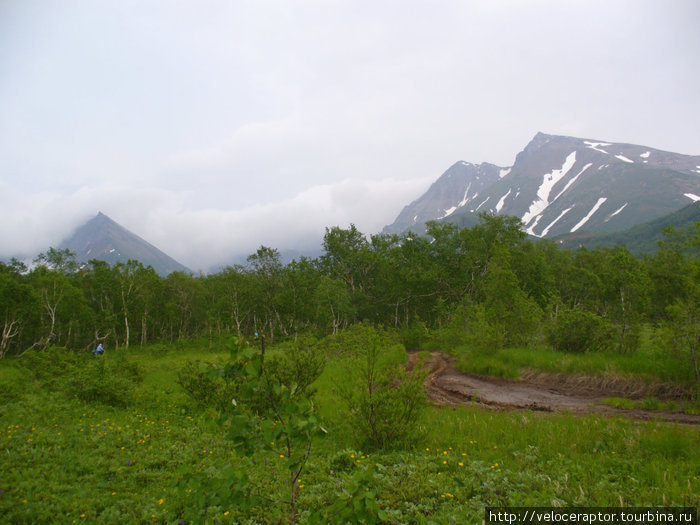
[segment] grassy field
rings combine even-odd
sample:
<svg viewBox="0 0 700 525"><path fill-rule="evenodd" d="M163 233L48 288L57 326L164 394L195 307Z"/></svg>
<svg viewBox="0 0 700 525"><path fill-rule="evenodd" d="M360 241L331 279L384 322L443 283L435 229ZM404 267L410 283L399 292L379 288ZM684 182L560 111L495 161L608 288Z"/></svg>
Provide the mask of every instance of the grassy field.
<svg viewBox="0 0 700 525"><path fill-rule="evenodd" d="M639 379L651 382L674 382L692 384L694 377L690 364L681 361L665 353L657 353L651 348L644 348L634 354L621 354L614 352L602 352L575 354L569 354L546 348L509 348L497 350L490 354L481 353L466 347L458 347L453 352L460 360L462 370L514 378L520 377L520 370L527 368L544 372L589 375L608 375L631 379Z"/></svg>
<svg viewBox="0 0 700 525"><path fill-rule="evenodd" d="M361 477L385 513L385 521L392 523L481 523L485 506L502 505L620 506L683 505L700 506L700 432L696 427L613 418L519 411L493 411L475 407L449 408L428 407L421 415L416 435L386 451L365 451L348 424L349 413L338 387L352 379L353 369L346 356L331 357L315 386L317 407L330 433L313 444L311 456L299 480L298 521L304 523L312 510L330 505ZM189 477L203 473L216 478L218 471L241 460L215 419L217 411L194 403L176 382L177 373L188 360L225 362L227 349L195 343L176 347L159 346L128 350L120 360L113 351L105 356L109 367L137 363L139 379L131 395L105 405L104 400L75 397L74 380L57 372L36 375L19 359L6 359L0 363L0 514L6 523L188 523L197 518L198 494L186 484ZM211 523L284 523L284 509L272 504L247 509L211 507L205 517ZM250 478L270 493L281 492L286 470L285 459L271 454L258 456ZM76 370L92 366L91 357L79 356ZM387 359L400 360L405 354L394 348Z"/></svg>

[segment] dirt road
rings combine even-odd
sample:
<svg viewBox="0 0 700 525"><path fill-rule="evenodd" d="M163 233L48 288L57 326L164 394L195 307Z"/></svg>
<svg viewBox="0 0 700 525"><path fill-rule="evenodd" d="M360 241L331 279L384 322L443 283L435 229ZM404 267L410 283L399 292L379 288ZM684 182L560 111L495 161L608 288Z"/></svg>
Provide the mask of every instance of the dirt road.
<svg viewBox="0 0 700 525"><path fill-rule="evenodd" d="M514 408L547 411L565 411L577 413L598 413L610 415L619 415L639 419L671 421L680 423L700 425L700 416L668 411L635 409L627 410L620 409L603 404L603 400L616 394L598 389L597 392L584 388L573 388L571 383L553 376L547 381L543 381L541 375L538 381L520 380L516 381L461 372L455 366L456 360L439 352L431 352L431 357L424 363L429 371L425 386L429 400L435 404L452 406L468 404L479 404L499 408ZM409 352L408 368L412 369L418 361L418 352Z"/></svg>

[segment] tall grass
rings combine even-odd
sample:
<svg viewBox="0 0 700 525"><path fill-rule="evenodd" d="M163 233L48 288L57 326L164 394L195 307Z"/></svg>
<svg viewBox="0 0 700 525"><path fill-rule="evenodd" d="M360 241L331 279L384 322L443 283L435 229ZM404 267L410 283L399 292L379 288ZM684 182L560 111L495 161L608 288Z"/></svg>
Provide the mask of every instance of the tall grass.
<svg viewBox="0 0 700 525"><path fill-rule="evenodd" d="M559 352L545 347L533 348L513 348L499 349L488 353L464 346L458 346L452 352L459 360L459 368L464 371L514 378L520 377L521 370L528 369L549 373L577 374L595 376L600 375L641 380L649 382L675 382L689 384L694 382L693 372L690 366L668 354L658 351L649 345L632 354L622 354L611 352L594 352L579 354Z"/></svg>

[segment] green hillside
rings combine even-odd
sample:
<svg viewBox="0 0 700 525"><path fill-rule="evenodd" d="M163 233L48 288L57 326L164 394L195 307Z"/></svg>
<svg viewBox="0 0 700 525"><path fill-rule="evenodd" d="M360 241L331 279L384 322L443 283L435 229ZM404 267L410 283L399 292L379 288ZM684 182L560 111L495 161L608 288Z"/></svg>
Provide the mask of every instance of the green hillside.
<svg viewBox="0 0 700 525"><path fill-rule="evenodd" d="M571 249L583 246L587 248L602 247L612 247L624 244L630 252L636 255L647 254L652 254L658 251L658 243L664 239L664 229L670 226L678 230L686 228L700 220L700 202L695 202L673 213L635 226L626 230L612 233L603 233L583 232L559 236L553 239L562 247Z"/></svg>

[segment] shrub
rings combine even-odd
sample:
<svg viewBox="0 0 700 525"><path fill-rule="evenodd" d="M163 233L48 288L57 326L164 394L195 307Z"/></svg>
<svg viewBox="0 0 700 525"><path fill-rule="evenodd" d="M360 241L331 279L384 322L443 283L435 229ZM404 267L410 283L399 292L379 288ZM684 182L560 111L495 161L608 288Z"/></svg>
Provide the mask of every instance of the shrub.
<svg viewBox="0 0 700 525"><path fill-rule="evenodd" d="M387 448L400 444L416 434L418 418L426 398L423 386L426 375L421 360L410 374L401 366L386 359L385 354L390 352L390 348L381 345L379 333L374 335L367 331L366 344L351 362L348 377L354 378L346 386L342 394L349 404L351 418L350 423L354 429L361 445L373 449Z"/></svg>
<svg viewBox="0 0 700 525"><path fill-rule="evenodd" d="M485 306L466 302L461 304L453 311L448 325L435 333L438 343L448 351L459 345L465 345L473 349L488 353L504 347L505 343L503 328L497 323L490 321Z"/></svg>
<svg viewBox="0 0 700 525"><path fill-rule="evenodd" d="M264 362L264 379L270 384L284 385L293 391L292 397L300 399L313 397L314 391L309 387L322 372L325 362L325 355L319 351L317 342L311 338L299 338L285 353L266 358ZM202 405L222 411L231 409L233 398L240 401L242 376L231 369L209 362L197 361L187 361L177 374L177 382L193 400ZM271 400L262 395L255 395L246 401L257 413L268 409Z"/></svg>
<svg viewBox="0 0 700 525"><path fill-rule="evenodd" d="M176 381L194 401L203 406L210 407L220 410L227 410L231 405L231 401L236 397L239 388L235 379L229 375L215 373L223 368L212 363L196 360L187 362L178 372Z"/></svg>
<svg viewBox="0 0 700 525"><path fill-rule="evenodd" d="M45 350L31 350L21 357L20 363L24 367L44 386L51 390L56 390L61 389L66 377L71 376L81 363L90 362L91 357L87 354L80 354L73 352L61 347L51 347Z"/></svg>
<svg viewBox="0 0 700 525"><path fill-rule="evenodd" d="M116 406L126 406L131 402L136 385L142 381L143 373L137 363L128 361L124 355L118 353L108 356L94 357L89 354L73 352L61 347L53 347L46 350L28 352L21 359L21 366L29 370L44 388L50 391L62 391L81 400L91 402L95 401Z"/></svg>
<svg viewBox="0 0 700 525"><path fill-rule="evenodd" d="M305 337L299 337L285 353L274 359L267 359L264 364L264 371L269 383L284 385L288 387L295 387L294 396L298 398L312 398L315 392L310 386L321 374L325 365L325 356L315 338Z"/></svg>
<svg viewBox="0 0 700 525"><path fill-rule="evenodd" d="M337 334L323 338L323 348L329 355L340 356L357 355L365 350L370 341L374 341L383 346L390 346L398 343L398 339L396 335L381 328L376 328L365 322L355 324Z"/></svg>
<svg viewBox="0 0 700 525"><path fill-rule="evenodd" d="M67 393L87 402L98 402L114 406L124 407L130 404L133 398L133 393L137 384L140 380L141 374L136 364L132 363L127 367L122 367L123 363L107 360L103 358L94 359L75 369L75 374L65 382L65 389Z"/></svg>
<svg viewBox="0 0 700 525"><path fill-rule="evenodd" d="M8 375L8 371L6 368L0 376L3 379L0 383L0 405L2 405L22 399L27 388L25 381L17 374L12 373ZM14 373L16 370L12 370Z"/></svg>
<svg viewBox="0 0 700 525"><path fill-rule="evenodd" d="M428 338L429 332L427 327L424 322L417 320L415 322L401 330L399 334L401 343L408 349L416 349L420 348L422 343Z"/></svg>
<svg viewBox="0 0 700 525"><path fill-rule="evenodd" d="M594 313L580 309L562 309L551 324L546 327L545 334L548 342L555 350L580 353L588 351L599 351L609 349L613 342L614 329L607 321Z"/></svg>

